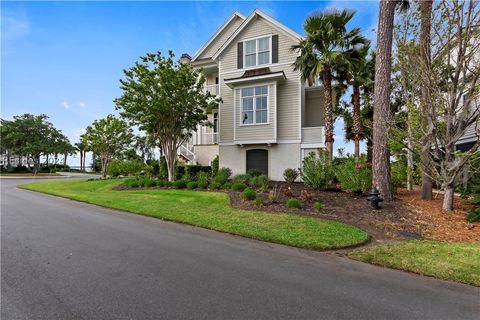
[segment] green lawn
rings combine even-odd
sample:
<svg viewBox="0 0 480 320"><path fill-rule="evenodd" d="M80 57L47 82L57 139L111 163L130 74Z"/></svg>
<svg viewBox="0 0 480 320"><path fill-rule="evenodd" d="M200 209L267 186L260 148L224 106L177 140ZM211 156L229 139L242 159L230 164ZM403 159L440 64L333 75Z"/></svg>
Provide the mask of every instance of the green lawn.
<svg viewBox="0 0 480 320"><path fill-rule="evenodd" d="M409 271L442 279L456 281L474 285L480 286L480 244L453 243L433 241L405 241L384 245L375 246L354 251L349 254L350 257L362 261L387 267Z"/></svg>
<svg viewBox="0 0 480 320"><path fill-rule="evenodd" d="M304 248L320 250L339 248L355 245L367 241L368 237L367 233L357 228L336 222L292 214L279 214L255 211L240 210L231 207L229 196L225 193L176 190L152 190L118 191L112 189L115 185L120 184L119 180L88 181L70 180L32 183L21 185L20 188L51 194L107 207L178 222L266 241Z"/></svg>

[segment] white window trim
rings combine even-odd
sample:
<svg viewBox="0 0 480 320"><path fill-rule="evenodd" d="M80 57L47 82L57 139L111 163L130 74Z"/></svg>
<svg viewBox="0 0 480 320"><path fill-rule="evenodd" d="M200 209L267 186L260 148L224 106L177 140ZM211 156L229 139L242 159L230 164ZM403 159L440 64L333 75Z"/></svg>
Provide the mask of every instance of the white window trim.
<svg viewBox="0 0 480 320"><path fill-rule="evenodd" d="M266 35L265 35L244 39L242 43L243 43L243 68L241 69L256 68L260 66L267 66L272 65L272 34L268 34ZM259 65L258 62L259 51L258 50L259 46L258 45L258 39L269 38L269 61L268 63ZM257 41L256 42L255 55L256 60L255 61L255 65L246 67L246 42L254 40Z"/></svg>
<svg viewBox="0 0 480 320"><path fill-rule="evenodd" d="M242 127L254 126L269 125L270 123L270 85L268 84L260 84L258 85L250 86L246 86L239 88L240 99L240 122L239 126ZM267 100L267 109L266 107L267 115L267 122L261 123L256 123L256 101L255 88L258 87L263 87L261 86L266 86L267 88L267 92L266 96ZM253 110L252 108L253 118L254 122L250 124L244 124L243 121L243 102L242 89L246 89L247 88L253 88L254 90L254 95L252 96L253 100ZM264 95L260 95L258 96L262 96Z"/></svg>

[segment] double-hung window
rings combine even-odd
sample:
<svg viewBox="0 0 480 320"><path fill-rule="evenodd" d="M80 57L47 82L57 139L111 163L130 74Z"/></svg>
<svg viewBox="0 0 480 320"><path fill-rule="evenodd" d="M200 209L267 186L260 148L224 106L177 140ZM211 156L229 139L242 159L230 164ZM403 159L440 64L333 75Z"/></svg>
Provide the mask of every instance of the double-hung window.
<svg viewBox="0 0 480 320"><path fill-rule="evenodd" d="M268 106L267 102L268 92L268 85L254 87L244 88L241 89L241 124L245 125L256 124L264 124L268 123Z"/></svg>
<svg viewBox="0 0 480 320"><path fill-rule="evenodd" d="M271 37L264 37L261 38L250 40L244 42L244 50L245 54L244 61L244 66L249 67L267 64L271 63L270 62L270 52L271 54L270 41Z"/></svg>

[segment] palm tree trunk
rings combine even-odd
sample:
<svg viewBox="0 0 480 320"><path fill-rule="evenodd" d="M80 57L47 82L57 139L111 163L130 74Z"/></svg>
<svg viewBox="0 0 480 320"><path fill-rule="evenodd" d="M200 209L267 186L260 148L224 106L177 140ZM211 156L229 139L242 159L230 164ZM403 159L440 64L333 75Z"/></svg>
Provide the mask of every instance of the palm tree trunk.
<svg viewBox="0 0 480 320"><path fill-rule="evenodd" d="M430 34L431 30L431 18L433 1L426 0L420 2L421 29L420 32L420 56L422 64L421 81L421 107L422 105L421 114L422 126L423 130L421 159L422 169L422 190L421 197L425 200L432 200L432 177L431 158L430 154L431 150L430 133L430 127L428 115L432 107L430 87L431 87L430 79L431 63L431 38Z"/></svg>
<svg viewBox="0 0 480 320"><path fill-rule="evenodd" d="M83 171L83 150L80 150L80 171Z"/></svg>
<svg viewBox="0 0 480 320"><path fill-rule="evenodd" d="M332 89L332 76L330 71L327 67L323 75L322 80L324 88L324 96L325 106L324 115L325 137L325 143L327 151L328 151L330 160L334 159L333 158L333 144L334 140L333 135L333 112Z"/></svg>
<svg viewBox="0 0 480 320"><path fill-rule="evenodd" d="M394 21L395 8L398 3L398 0L382 0L380 3L380 10L377 37L377 51L375 65L374 107L373 126L373 177L372 181L373 185L377 187L384 200L388 202L393 200L390 170L388 141L389 137L391 118L390 104L391 84L391 76L392 44Z"/></svg>
<svg viewBox="0 0 480 320"><path fill-rule="evenodd" d="M353 127L352 127L354 143L355 148L354 149L354 154L355 162L359 163L360 153L361 126L360 105L360 88L358 84L354 82L353 87L353 94L352 98L353 106Z"/></svg>

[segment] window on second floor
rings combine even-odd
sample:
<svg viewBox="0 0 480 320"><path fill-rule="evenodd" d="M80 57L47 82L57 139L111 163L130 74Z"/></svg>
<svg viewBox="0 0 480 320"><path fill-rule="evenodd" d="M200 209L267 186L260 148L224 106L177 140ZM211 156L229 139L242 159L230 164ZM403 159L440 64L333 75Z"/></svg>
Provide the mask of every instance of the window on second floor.
<svg viewBox="0 0 480 320"><path fill-rule="evenodd" d="M270 55L271 53L270 42L271 37L264 37L256 39L249 40L244 42L244 66L249 67L267 64L271 63L270 62Z"/></svg>
<svg viewBox="0 0 480 320"><path fill-rule="evenodd" d="M241 124L245 125L258 124L264 124L268 123L268 85L254 87L244 88L241 89Z"/></svg>

